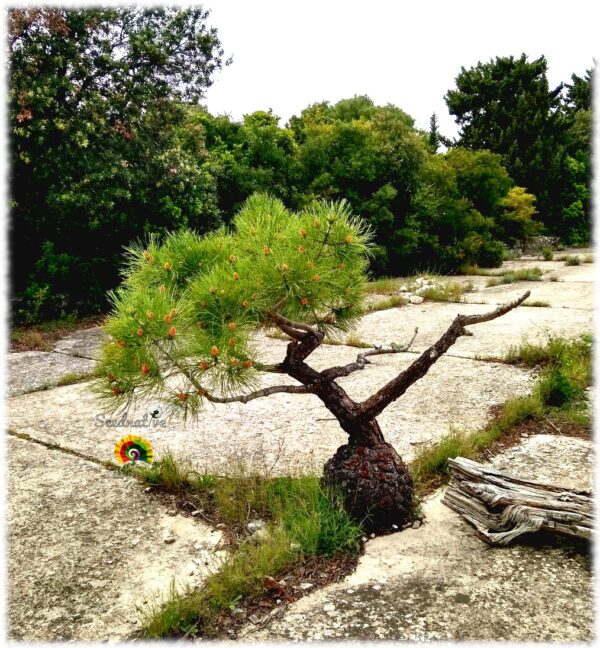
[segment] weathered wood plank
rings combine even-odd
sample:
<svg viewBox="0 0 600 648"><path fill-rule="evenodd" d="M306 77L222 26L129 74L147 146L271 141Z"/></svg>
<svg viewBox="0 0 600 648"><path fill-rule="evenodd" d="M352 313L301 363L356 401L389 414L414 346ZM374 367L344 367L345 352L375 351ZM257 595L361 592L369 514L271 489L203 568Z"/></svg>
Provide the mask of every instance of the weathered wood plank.
<svg viewBox="0 0 600 648"><path fill-rule="evenodd" d="M480 538L491 544L505 545L525 533L545 531L576 537L590 539L594 523L592 493L534 481L506 473L468 459L460 457L448 460L452 478L442 500L445 504L463 516L475 529Z"/></svg>

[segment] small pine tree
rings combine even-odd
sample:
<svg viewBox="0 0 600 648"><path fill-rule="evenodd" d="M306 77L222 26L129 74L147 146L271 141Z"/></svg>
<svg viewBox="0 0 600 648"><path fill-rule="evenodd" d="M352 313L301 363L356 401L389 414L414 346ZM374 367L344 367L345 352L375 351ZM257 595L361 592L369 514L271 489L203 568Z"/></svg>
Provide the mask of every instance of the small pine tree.
<svg viewBox="0 0 600 648"><path fill-rule="evenodd" d="M437 116L435 112L433 112L430 118L430 128L428 138L428 143L433 153L437 153L441 143L441 138L439 133L437 120Z"/></svg>
<svg viewBox="0 0 600 648"><path fill-rule="evenodd" d="M361 404L353 400L335 380L367 367L370 356L405 351L411 343L364 351L350 364L317 371L306 362L311 353L322 344L326 334L348 330L361 313L372 234L344 203L319 202L297 214L290 213L280 201L259 194L249 198L234 220L232 231L222 229L203 237L191 232L172 233L162 244L152 238L146 246L131 246L122 286L111 295L114 308L104 327L112 340L105 343L96 390L116 408L128 405L137 395L160 399L182 415L198 415L206 401L216 403L245 402L277 393L315 394L336 417L349 440L325 466L325 484L344 488L346 509L370 528L387 528L404 523L411 512L413 488L411 476L398 454L385 440L375 417L400 396L465 332L464 326L495 318L509 311L529 295L485 315L458 316L443 337L402 372ZM268 366L259 361L250 336L258 328L276 326L291 339L284 360ZM260 387L260 372L287 374L299 383Z"/></svg>

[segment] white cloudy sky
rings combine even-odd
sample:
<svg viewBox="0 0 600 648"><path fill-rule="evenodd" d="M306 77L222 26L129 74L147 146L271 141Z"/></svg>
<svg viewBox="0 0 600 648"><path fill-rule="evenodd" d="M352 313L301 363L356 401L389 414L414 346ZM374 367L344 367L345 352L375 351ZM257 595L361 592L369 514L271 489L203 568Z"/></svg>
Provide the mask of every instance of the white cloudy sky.
<svg viewBox="0 0 600 648"><path fill-rule="evenodd" d="M418 127L428 128L429 116L436 111L443 134L455 135L456 128L442 97L452 86L461 66L469 67L497 56L526 54L532 59L544 54L549 62L549 82L554 85L569 80L573 71L581 75L598 57L600 3L588 0L548 1L528 0L493 2L469 0L427 0L419 1L380 0L204 0L203 5L211 10L210 22L217 28L227 54L233 56L233 63L217 75L204 101L212 113L228 113L237 120L245 113L270 108L285 121L311 103L323 100L335 101L358 94L368 94L377 104L394 103L414 117Z"/></svg>

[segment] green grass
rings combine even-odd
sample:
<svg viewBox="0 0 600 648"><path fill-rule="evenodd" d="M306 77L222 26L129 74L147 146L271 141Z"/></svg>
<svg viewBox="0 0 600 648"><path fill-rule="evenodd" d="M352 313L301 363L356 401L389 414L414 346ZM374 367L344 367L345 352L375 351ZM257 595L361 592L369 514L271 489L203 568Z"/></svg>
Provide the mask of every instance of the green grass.
<svg viewBox="0 0 600 648"><path fill-rule="evenodd" d="M438 284L428 288L420 293L420 296L429 301L458 302L462 301L462 294L473 287L472 282L464 286L457 282L448 281Z"/></svg>
<svg viewBox="0 0 600 648"><path fill-rule="evenodd" d="M497 286L503 284L508 284L521 281L539 281L542 273L540 269L536 267L528 269L522 269L506 272L500 276L489 279L487 283L487 287Z"/></svg>
<svg viewBox="0 0 600 648"><path fill-rule="evenodd" d="M367 294L385 294L390 295L397 293L404 280L402 278L385 277L370 281L369 281L366 286L365 290Z"/></svg>
<svg viewBox="0 0 600 648"><path fill-rule="evenodd" d="M345 341L345 345L354 347L359 348L371 348L374 346L368 343L355 334L352 334L347 337Z"/></svg>
<svg viewBox="0 0 600 648"><path fill-rule="evenodd" d="M489 276L494 277L501 276L504 272L500 269L492 269L480 268L479 266L467 264L461 267L461 273L466 275L483 276Z"/></svg>
<svg viewBox="0 0 600 648"><path fill-rule="evenodd" d="M551 247L543 247L541 251L541 255L544 261L549 261L553 260L553 251Z"/></svg>
<svg viewBox="0 0 600 648"><path fill-rule="evenodd" d="M364 311L366 313L375 312L401 306L407 304L407 299L399 295L393 295L387 299L366 305Z"/></svg>
<svg viewBox="0 0 600 648"><path fill-rule="evenodd" d="M581 264L581 260L579 256L577 255L571 255L566 257L565 261L565 265L568 266L577 266Z"/></svg>
<svg viewBox="0 0 600 648"><path fill-rule="evenodd" d="M87 380L91 378L95 375L98 375L96 371L88 373L78 373L70 372L64 375L57 381L56 386L64 386L73 384Z"/></svg>
<svg viewBox="0 0 600 648"><path fill-rule="evenodd" d="M591 336L583 336L576 339L551 338L544 347L527 343L513 349L507 355L505 362L540 368L540 374L530 395L512 399L505 403L496 417L484 429L470 432L455 430L432 446L421 450L410 465L417 495L423 494L438 486L446 479L448 471L448 459L459 456L479 459L483 450L505 435L509 435L516 425L525 421L557 418L583 426L591 426L589 407L585 405L584 390L591 384L592 370L591 364L592 344Z"/></svg>
<svg viewBox="0 0 600 648"><path fill-rule="evenodd" d="M357 555L361 548L363 531L345 512L340 498L335 493L323 491L317 476L270 477L245 470L242 464L232 466L233 473L225 477L199 473L187 462L168 454L148 468L134 467L128 470L145 483L184 496L197 506L210 511L221 521L241 534L242 539L216 571L210 575L200 590L178 592L173 587L167 600L153 603L140 611L147 638L202 635L211 637L218 616L237 605L240 600L260 595L263 589L263 581L266 576L276 577L303 560L317 556L332 556L341 552ZM245 530L248 522L257 518L267 521L267 533L258 537L249 535Z"/></svg>

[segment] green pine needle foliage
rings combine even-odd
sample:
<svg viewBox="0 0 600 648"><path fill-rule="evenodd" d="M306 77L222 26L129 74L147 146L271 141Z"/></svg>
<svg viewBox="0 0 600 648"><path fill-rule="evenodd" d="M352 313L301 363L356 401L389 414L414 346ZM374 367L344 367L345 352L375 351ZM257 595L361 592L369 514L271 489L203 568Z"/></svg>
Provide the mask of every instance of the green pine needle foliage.
<svg viewBox="0 0 600 648"><path fill-rule="evenodd" d="M360 218L352 215L346 202L316 202L300 213L289 212L279 200L256 193L248 199L233 221L231 231L223 229L204 236L188 231L173 233L162 242L152 236L146 244L131 245L121 287L111 294L113 309L104 327L111 340L104 345L101 363L101 378L95 386L97 392L108 399L115 409L129 404L135 395L157 398L185 414L196 414L202 406L207 392L221 398L243 393L256 387L259 364L251 336L257 328L270 326L269 312L275 308L288 319L316 326L327 335L347 330L362 311L371 233Z"/></svg>

